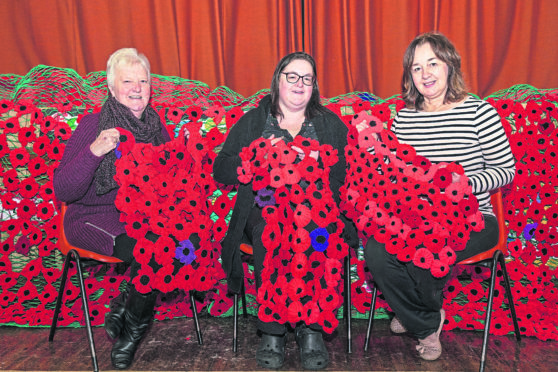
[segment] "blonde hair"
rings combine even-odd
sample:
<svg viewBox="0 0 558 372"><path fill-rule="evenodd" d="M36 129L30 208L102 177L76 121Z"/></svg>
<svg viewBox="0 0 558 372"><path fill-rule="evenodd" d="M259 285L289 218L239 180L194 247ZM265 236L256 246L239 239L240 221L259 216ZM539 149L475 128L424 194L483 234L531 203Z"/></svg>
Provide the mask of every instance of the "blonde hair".
<svg viewBox="0 0 558 372"><path fill-rule="evenodd" d="M137 52L136 48L121 48L112 53L107 62L106 77L108 86L111 88L114 87L115 71L116 67L123 65L131 65L140 64L146 70L148 77L149 81L151 81L150 69L150 65L149 61L145 55Z"/></svg>

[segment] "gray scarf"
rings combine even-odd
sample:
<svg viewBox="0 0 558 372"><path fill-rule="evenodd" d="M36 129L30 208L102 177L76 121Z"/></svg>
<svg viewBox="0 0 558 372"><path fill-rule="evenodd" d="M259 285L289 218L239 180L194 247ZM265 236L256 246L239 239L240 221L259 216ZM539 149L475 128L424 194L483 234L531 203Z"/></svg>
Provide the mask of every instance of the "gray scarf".
<svg viewBox="0 0 558 372"><path fill-rule="evenodd" d="M136 117L129 108L119 102L109 93L109 97L101 109L99 125L98 124L97 136L102 130L120 127L131 132L137 142L146 143L150 143L157 146L165 142L161 132L163 128L158 114L150 104L144 110L141 120ZM105 156L95 173L95 183L97 195L103 195L119 186L114 179L116 172L115 162L116 160L116 155L114 151L110 151Z"/></svg>

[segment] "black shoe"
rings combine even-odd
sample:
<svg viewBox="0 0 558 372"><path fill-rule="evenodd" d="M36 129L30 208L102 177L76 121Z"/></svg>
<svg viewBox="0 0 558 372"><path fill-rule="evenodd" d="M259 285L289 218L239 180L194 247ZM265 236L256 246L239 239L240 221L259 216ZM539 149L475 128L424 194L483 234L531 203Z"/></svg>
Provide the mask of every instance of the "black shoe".
<svg viewBox="0 0 558 372"><path fill-rule="evenodd" d="M301 360L303 368L311 370L317 370L326 368L329 362L329 355L324 343L322 333L319 331L312 330L304 325L296 326L295 332L296 336L296 341L300 349Z"/></svg>
<svg viewBox="0 0 558 372"><path fill-rule="evenodd" d="M104 327L106 332L111 339L116 339L121 335L124 324L124 317L125 307L129 293L128 288L113 299L112 299L109 306L111 310L105 316L105 323Z"/></svg>
<svg viewBox="0 0 558 372"><path fill-rule="evenodd" d="M278 369L282 367L284 362L285 351L286 335L281 336L262 333L260 344L256 352L256 359L259 365L265 368L272 369Z"/></svg>
<svg viewBox="0 0 558 372"><path fill-rule="evenodd" d="M153 312L155 303L157 296L157 292L152 292L146 295L141 294L132 287L124 312L124 325L121 335L113 346L111 354L111 360L114 367L118 369L126 369L132 364L135 353L139 344L148 328L153 317Z"/></svg>

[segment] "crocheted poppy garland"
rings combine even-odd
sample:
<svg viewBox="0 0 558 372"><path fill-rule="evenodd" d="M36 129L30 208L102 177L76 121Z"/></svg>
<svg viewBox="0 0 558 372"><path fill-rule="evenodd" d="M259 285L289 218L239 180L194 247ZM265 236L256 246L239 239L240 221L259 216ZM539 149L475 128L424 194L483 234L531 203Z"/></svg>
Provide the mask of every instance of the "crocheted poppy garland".
<svg viewBox="0 0 558 372"><path fill-rule="evenodd" d="M263 233L262 240L267 252L262 273L262 286L258 289L259 317L263 321L295 324L300 321L310 324L319 323L326 332L332 333L338 324L336 312L342 301L340 294L342 287L341 275L343 258L348 254L348 246L341 237L344 226L339 217L339 212L329 185L329 170L338 160L337 152L329 145L320 145L317 141L298 137L288 145L281 141L274 145L268 139L259 139L241 151L242 165L238 168L239 182L246 184L251 182L256 196L256 203L263 208L262 214L267 224ZM305 153L301 160L295 147ZM309 154L318 152L318 161Z"/></svg>
<svg viewBox="0 0 558 372"><path fill-rule="evenodd" d="M451 272L449 268L456 260L455 252L465 249L471 231L481 231L484 227L484 221L476 199L461 166L451 163L432 164L428 159L417 154L412 146L400 143L391 131L384 129L381 121L363 111L354 117L353 123L368 122L370 126L359 133L352 127L346 152L348 167L346 182L341 191L342 207L355 222L359 231L366 239L373 236L379 243L384 243L387 251L396 256L402 262L411 262L416 266L430 271L434 277L442 277ZM452 172L460 174L459 182L452 182Z"/></svg>
<svg viewBox="0 0 558 372"><path fill-rule="evenodd" d="M132 134L120 128L121 141L116 150L118 159L116 163L117 173L115 177L120 186L116 200L116 206L122 212L121 221L125 222L127 234L138 240L134 250L134 257L142 266L133 282L139 292L146 293L155 289L164 292L170 292L176 289L205 291L211 289L222 276L222 269L218 262L220 251L219 242L213 242L209 193L211 189L207 166L207 147L199 133L200 125L194 124L190 127L191 133L186 146L183 131L173 140L157 147L147 144L135 143ZM150 231L159 237L154 241L145 236Z"/></svg>

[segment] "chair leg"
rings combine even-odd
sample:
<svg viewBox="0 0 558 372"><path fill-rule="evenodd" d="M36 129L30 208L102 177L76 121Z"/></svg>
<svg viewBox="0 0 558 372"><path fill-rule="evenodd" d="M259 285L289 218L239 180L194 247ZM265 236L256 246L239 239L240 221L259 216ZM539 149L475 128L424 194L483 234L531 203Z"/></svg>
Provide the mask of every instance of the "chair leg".
<svg viewBox="0 0 558 372"><path fill-rule="evenodd" d="M370 308L369 315L367 330L366 334L364 347L364 351L368 351L369 342L371 334L372 326L374 317L376 301L377 297L377 288L375 284L374 285L372 296L372 299Z"/></svg>
<svg viewBox="0 0 558 372"><path fill-rule="evenodd" d="M241 287L242 300L243 310L243 318L245 318L246 319L248 314L247 311L247 304L245 287L244 283Z"/></svg>
<svg viewBox="0 0 558 372"><path fill-rule="evenodd" d="M352 307L351 290L350 264L350 247L349 249L349 253L345 260L345 279L344 277L345 285L345 295L346 299L345 306L345 312L347 332L347 353L350 354L352 353L352 318L351 311Z"/></svg>
<svg viewBox="0 0 558 372"><path fill-rule="evenodd" d="M514 303L511 291L511 287L505 263L505 258L503 254L499 251L498 260L503 273L503 279L509 306L512 317L512 320L514 325L514 329L517 341L520 341L521 339Z"/></svg>
<svg viewBox="0 0 558 372"><path fill-rule="evenodd" d="M57 325L57 322L61 307L63 297L65 289L66 279L67 279L68 271L70 265L71 255L67 255L64 263L60 286L59 287L57 299L54 313L49 335L49 341L52 342L53 340Z"/></svg>
<svg viewBox="0 0 558 372"><path fill-rule="evenodd" d="M89 312L88 301L88 297L85 288L83 277L82 266L79 254L74 250L70 250L67 255L63 274L63 278L59 292L59 296L56 307L58 312L55 311L54 318L49 338L50 342L53 339L57 321L58 313L60 309L62 297L61 295L65 288L65 283L69 266L72 259L76 262L77 273L80 286L80 290L82 298L85 321L92 362L94 371L99 371L94 340Z"/></svg>
<svg viewBox="0 0 558 372"><path fill-rule="evenodd" d="M195 299L193 294L190 290L189 294L190 299L191 307L193 314L195 326L198 342L199 345L203 345L203 341L200 327L197 312L197 308L195 303Z"/></svg>
<svg viewBox="0 0 558 372"><path fill-rule="evenodd" d="M238 295L236 292L234 295L233 316L233 352L236 353L237 351L237 344L238 324Z"/></svg>
<svg viewBox="0 0 558 372"><path fill-rule="evenodd" d="M485 366L487 349L491 319L491 315L493 302L493 293L495 285L496 274L497 268L497 256L498 252L496 252L492 260L491 266L490 268L491 272L491 276L489 288L489 294L486 312L485 317L485 326L483 336L483 340L479 370L480 372L484 371Z"/></svg>

